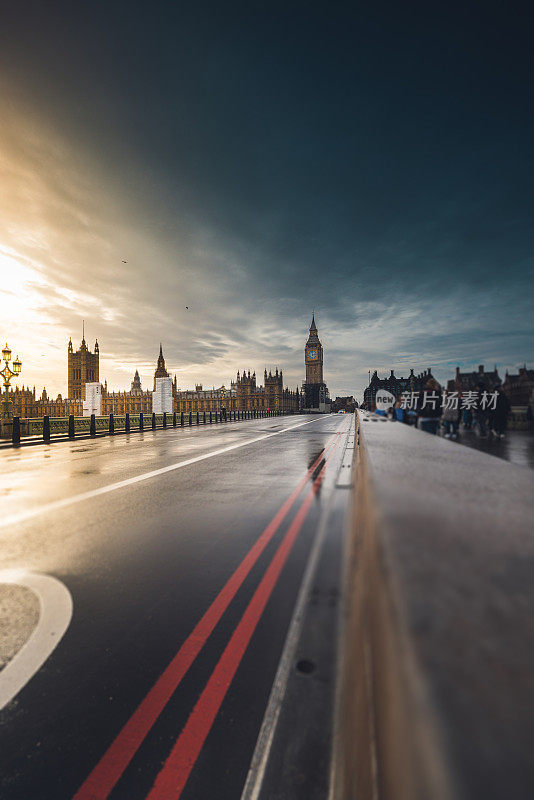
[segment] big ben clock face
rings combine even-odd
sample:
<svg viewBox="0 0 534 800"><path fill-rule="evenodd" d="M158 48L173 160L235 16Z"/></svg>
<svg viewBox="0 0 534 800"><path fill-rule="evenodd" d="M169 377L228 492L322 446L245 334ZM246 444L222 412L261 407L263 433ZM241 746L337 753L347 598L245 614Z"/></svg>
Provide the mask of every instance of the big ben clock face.
<svg viewBox="0 0 534 800"><path fill-rule="evenodd" d="M308 351L308 359L314 361L312 360L317 360L318 356L318 353L316 349L312 349Z"/></svg>

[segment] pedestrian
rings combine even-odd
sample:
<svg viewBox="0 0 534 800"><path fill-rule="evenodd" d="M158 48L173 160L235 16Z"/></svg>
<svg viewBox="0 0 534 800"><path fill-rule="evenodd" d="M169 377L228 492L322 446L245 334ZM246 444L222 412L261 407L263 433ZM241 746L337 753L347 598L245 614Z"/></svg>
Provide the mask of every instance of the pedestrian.
<svg viewBox="0 0 534 800"><path fill-rule="evenodd" d="M477 386L477 397L475 415L475 428L478 429L478 434L480 438L487 438L487 426L490 414L487 406L483 407L482 401L485 391L484 383L479 382Z"/></svg>
<svg viewBox="0 0 534 800"><path fill-rule="evenodd" d="M406 412L403 406L403 401L399 398L396 402L394 407L394 411L396 420L400 422L407 423L408 421L406 417Z"/></svg>
<svg viewBox="0 0 534 800"><path fill-rule="evenodd" d="M420 390L418 401L418 408L417 412L419 429L433 434L437 433L442 412L442 400L440 387L437 381L432 377L427 380L424 390Z"/></svg>
<svg viewBox="0 0 534 800"><path fill-rule="evenodd" d="M502 384L498 384L495 390L497 394L495 405L495 407L491 416L491 429L493 434L498 438L505 438L505 432L509 413L511 408L510 403L503 389Z"/></svg>
<svg viewBox="0 0 534 800"><path fill-rule="evenodd" d="M442 417L442 423L445 431L444 438L452 439L457 440L460 416L460 411L458 407L448 407L443 410Z"/></svg>
<svg viewBox="0 0 534 800"><path fill-rule="evenodd" d="M387 410L386 415L387 419L391 421L397 421L397 418L394 406L390 406Z"/></svg>
<svg viewBox="0 0 534 800"><path fill-rule="evenodd" d="M463 415L462 419L464 428L466 430L471 430L473 423L473 413L471 408L463 408Z"/></svg>

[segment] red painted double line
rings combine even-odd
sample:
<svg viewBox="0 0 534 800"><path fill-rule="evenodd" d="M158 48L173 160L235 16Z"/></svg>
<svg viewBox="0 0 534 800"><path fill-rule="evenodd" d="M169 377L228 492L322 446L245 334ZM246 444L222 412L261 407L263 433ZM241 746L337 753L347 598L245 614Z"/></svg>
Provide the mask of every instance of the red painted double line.
<svg viewBox="0 0 534 800"><path fill-rule="evenodd" d="M292 522L225 649L159 774L146 800L176 800L180 797L220 708L267 603L309 511L316 492L323 478L328 458Z"/></svg>
<svg viewBox="0 0 534 800"><path fill-rule="evenodd" d="M163 710L235 595L261 554L276 532L298 497L328 452L337 442L340 434L336 433L273 518L180 648L176 655L127 722L74 796L73 800L106 800ZM291 541L266 596L258 620L312 502L314 493L324 472L324 467L296 516L254 596L264 584L268 574L272 576L273 565L280 560L279 552L286 541ZM250 604L241 622L232 637L233 641L249 610ZM247 644L257 623L256 619L247 640ZM296 529L297 519L302 520ZM163 797L164 795L154 795L150 797ZM289 533L293 530L292 539Z"/></svg>

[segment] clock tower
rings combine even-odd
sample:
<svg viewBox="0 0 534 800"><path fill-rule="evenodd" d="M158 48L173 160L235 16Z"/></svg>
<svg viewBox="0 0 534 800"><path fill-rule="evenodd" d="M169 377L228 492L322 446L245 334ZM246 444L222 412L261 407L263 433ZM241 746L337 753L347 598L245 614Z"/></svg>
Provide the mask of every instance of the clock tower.
<svg viewBox="0 0 534 800"><path fill-rule="evenodd" d="M305 345L305 356L306 378L303 388L305 396L305 407L308 411L323 412L328 412L330 408L330 401L328 389L323 378L323 348L318 336L318 333L313 313L311 325L309 329L309 336Z"/></svg>
<svg viewBox="0 0 534 800"><path fill-rule="evenodd" d="M313 314L312 321L309 331L309 336L305 346L306 385L310 385L323 383L323 352L321 343L318 337L318 333Z"/></svg>

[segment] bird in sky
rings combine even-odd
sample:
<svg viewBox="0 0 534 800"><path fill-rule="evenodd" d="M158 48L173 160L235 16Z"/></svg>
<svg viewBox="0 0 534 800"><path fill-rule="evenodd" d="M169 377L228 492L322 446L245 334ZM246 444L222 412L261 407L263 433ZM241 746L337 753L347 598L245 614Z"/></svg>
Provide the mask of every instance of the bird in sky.
<svg viewBox="0 0 534 800"><path fill-rule="evenodd" d="M189 310L189 307L188 306L184 307L187 309L185 310Z"/></svg>
<svg viewBox="0 0 534 800"><path fill-rule="evenodd" d="M122 260L122 263L127 264L125 263L129 263L125 260Z"/></svg>

